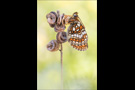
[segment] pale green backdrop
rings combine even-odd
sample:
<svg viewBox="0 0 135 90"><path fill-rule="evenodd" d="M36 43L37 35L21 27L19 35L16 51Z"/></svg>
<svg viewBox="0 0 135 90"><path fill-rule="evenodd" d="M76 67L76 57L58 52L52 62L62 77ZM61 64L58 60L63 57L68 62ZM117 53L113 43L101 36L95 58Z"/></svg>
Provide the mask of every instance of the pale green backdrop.
<svg viewBox="0 0 135 90"><path fill-rule="evenodd" d="M64 43L63 46L63 67L64 77L63 75L64 81L64 89L68 90L72 89L77 90L85 89L92 90L97 90L97 2L96 0L84 1L50 1L40 0L38 1L37 2L37 89L40 90L60 90L60 53L59 51L53 52L48 51L46 48L47 43L52 40L57 38L56 37L56 33L53 28L51 28L47 22L46 18L46 14L47 14L52 11L56 11L59 10L61 14L64 13L68 15L72 15L73 13L77 11L85 27L86 31L88 35L88 50L86 51L78 51L72 48L68 42ZM66 32L69 25L67 25L65 30Z"/></svg>

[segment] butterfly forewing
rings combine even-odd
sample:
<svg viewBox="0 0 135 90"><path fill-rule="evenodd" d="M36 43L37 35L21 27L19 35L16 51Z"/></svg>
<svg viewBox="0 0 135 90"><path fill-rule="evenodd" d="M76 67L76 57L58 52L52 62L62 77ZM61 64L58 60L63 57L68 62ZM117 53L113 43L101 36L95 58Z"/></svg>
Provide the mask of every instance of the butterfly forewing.
<svg viewBox="0 0 135 90"><path fill-rule="evenodd" d="M71 23L68 29L68 41L71 45L72 47L80 51L84 51L87 50L88 46L87 40L88 42L88 36L85 29L84 25L79 21L73 21L75 22Z"/></svg>

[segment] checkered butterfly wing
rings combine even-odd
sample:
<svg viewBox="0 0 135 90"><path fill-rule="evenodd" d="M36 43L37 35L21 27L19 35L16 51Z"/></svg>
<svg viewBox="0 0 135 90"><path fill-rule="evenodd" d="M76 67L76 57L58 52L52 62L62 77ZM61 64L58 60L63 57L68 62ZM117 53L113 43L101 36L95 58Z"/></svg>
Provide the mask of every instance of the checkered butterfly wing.
<svg viewBox="0 0 135 90"><path fill-rule="evenodd" d="M68 36L68 41L72 47L80 51L84 51L87 50L88 46L88 36L86 32L85 28L82 22L78 19L74 17L73 16L71 22L73 22L69 24L71 25L68 27L68 34L67 32Z"/></svg>

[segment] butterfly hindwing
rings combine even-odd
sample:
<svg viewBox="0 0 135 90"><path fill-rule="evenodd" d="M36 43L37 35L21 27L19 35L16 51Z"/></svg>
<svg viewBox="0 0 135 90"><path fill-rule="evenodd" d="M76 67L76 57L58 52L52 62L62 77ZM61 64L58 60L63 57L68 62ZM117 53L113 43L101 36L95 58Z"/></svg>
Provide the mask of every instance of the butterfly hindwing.
<svg viewBox="0 0 135 90"><path fill-rule="evenodd" d="M68 29L68 41L71 45L72 47L80 51L84 51L87 50L88 46L87 40L88 42L88 36L86 32L85 28L81 22L79 21L73 21L75 22L71 23Z"/></svg>

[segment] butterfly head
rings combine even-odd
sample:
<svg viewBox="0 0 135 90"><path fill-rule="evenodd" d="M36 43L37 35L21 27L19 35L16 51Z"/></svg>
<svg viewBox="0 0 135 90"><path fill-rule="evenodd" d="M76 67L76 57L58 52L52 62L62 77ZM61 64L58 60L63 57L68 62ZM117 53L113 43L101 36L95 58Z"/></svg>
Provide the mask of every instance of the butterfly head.
<svg viewBox="0 0 135 90"><path fill-rule="evenodd" d="M78 12L74 12L72 16L69 20L69 23L73 23L74 21L78 21Z"/></svg>
<svg viewBox="0 0 135 90"><path fill-rule="evenodd" d="M74 12L76 13L73 13L73 17L75 18L78 17L78 12Z"/></svg>

